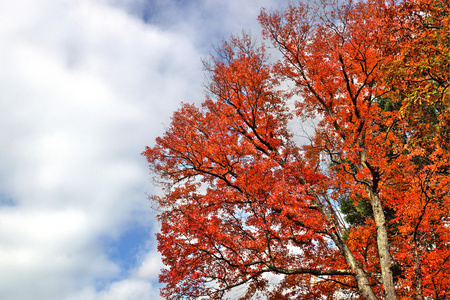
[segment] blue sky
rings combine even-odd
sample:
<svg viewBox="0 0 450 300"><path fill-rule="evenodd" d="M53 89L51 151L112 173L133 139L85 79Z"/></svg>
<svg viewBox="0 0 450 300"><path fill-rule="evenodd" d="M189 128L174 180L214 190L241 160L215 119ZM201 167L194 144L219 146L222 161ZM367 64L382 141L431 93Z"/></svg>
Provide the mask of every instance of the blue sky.
<svg viewBox="0 0 450 300"><path fill-rule="evenodd" d="M156 249L154 234L159 229L146 195L160 192L152 185L146 161L140 154L170 124L170 117L181 101L200 103L203 99L203 76L201 59L208 56L213 46L231 34L246 29L257 35L260 29L256 19L261 6L272 7L280 3L275 0L194 0L190 1L158 0L2 0L0 6L0 298L8 300L35 299L94 299L160 299L157 278L162 264Z"/></svg>

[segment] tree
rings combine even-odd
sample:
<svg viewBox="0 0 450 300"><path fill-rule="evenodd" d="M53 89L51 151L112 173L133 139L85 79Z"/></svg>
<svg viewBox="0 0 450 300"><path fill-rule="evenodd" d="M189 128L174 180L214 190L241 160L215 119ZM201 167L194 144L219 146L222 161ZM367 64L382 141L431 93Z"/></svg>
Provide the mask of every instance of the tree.
<svg viewBox="0 0 450 300"><path fill-rule="evenodd" d="M229 291L240 289L242 299L248 299L262 292L270 299L290 298L333 299L354 295L366 299L430 298L443 299L450 294L450 241L449 214L450 158L442 139L421 139L422 125L410 121L416 110L410 110L411 93L397 93L411 79L402 73L400 56L407 47L391 41L401 40L401 35L387 26L390 20L400 24L417 10L405 8L405 4L387 4L383 1L347 2L337 5L324 1L320 10L301 4L289 7L283 12L261 12L260 19L264 35L284 57L274 65L268 60L264 46L257 47L248 35L225 42L208 66L211 77L208 95L200 108L185 103L173 116L171 125L153 148L147 147L144 154L164 188L164 196L152 198L159 204L161 231L158 235L159 249L166 267L159 279L166 284L161 294L168 299L201 298L221 299ZM297 145L289 123L292 118L312 118L317 122L309 145ZM420 40L420 27L409 26L418 33L410 35ZM420 93L425 96L432 92L425 86ZM394 12L401 9L405 10L403 18ZM434 6L445 5L445 1L434 1ZM286 89L286 81L292 82L293 89ZM274 287L271 283L275 277L278 281Z"/></svg>

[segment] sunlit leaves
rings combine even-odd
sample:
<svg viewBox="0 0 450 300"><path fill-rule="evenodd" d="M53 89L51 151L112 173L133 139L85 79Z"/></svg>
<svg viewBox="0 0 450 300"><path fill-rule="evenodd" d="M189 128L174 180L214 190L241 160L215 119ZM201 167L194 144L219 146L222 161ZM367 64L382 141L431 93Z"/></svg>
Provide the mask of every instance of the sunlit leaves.
<svg viewBox="0 0 450 300"><path fill-rule="evenodd" d="M447 140L449 115L448 84L449 13L446 1L432 0L400 1L344 1L340 4L323 0L318 6L308 5L289 6L284 12L262 12L260 16L264 36L282 53L282 59L274 64L269 61L264 46L258 47L249 36L233 37L219 48L217 54L205 63L210 80L205 102L199 107L185 103L174 113L170 127L144 154L163 189L163 196L153 198L159 208L161 231L158 235L159 249L166 267L159 279L166 284L161 294L169 299L199 298L220 299L237 291L242 300L262 294L271 299L289 298L334 299L344 295L350 297L357 295L366 299L442 299L450 295L450 159ZM308 145L296 145L289 120L313 118L314 130ZM288 104L294 94L297 101L295 107Z"/></svg>

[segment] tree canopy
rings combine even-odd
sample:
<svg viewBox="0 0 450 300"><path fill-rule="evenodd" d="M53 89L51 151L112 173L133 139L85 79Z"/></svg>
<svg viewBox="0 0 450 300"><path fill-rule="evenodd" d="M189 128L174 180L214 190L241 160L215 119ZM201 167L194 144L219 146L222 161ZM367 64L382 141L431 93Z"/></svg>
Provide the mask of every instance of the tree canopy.
<svg viewBox="0 0 450 300"><path fill-rule="evenodd" d="M161 230L157 237L165 268L159 278L166 285L160 293L167 299L221 299L226 297L248 299L263 295L267 299L445 299L450 296L450 99L449 84L450 56L450 8L447 0L382 1L378 0L336 2L324 0L311 6L305 4L291 5L283 11L261 11L259 19L267 45L259 45L248 36L232 37L219 48L217 55L206 64L210 79L205 101L199 107L185 103L173 116L171 124L163 136L143 152L163 189L163 196L151 198L158 204ZM299 143L293 119L312 120L313 127L306 143ZM281 53L281 60L274 62L267 55L267 46L272 46Z"/></svg>

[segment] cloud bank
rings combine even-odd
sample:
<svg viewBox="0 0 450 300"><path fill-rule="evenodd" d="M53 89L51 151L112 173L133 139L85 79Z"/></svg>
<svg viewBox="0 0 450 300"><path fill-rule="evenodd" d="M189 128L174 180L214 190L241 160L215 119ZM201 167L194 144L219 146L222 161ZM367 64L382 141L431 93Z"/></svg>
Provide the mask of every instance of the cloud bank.
<svg viewBox="0 0 450 300"><path fill-rule="evenodd" d="M202 102L203 77L201 59L211 52L212 44L217 44L231 33L239 33L242 28L258 33L259 29L256 19L261 5L272 8L276 1L221 1L67 0L5 0L0 3L0 138L2 145L0 149L0 294L2 299L159 299L157 277L162 264L155 248L154 233L158 227L146 195L159 192L152 186L145 159L139 155L164 129L180 102Z"/></svg>

